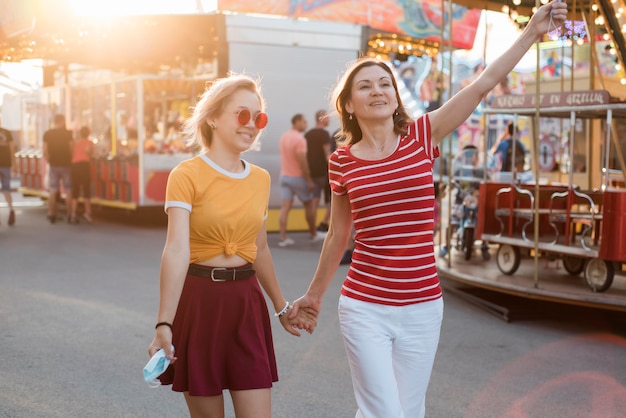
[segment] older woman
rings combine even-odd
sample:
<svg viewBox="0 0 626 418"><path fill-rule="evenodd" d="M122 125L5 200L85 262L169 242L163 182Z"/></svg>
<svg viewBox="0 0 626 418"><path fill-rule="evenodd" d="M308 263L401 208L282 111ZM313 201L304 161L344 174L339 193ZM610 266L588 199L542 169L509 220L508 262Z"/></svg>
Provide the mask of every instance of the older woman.
<svg viewBox="0 0 626 418"><path fill-rule="evenodd" d="M443 312L442 294L437 273L433 239L434 213L433 161L437 156L440 141L467 119L483 97L504 77L543 34L563 24L567 13L566 3L553 2L539 8L519 38L477 78L438 109L412 120L403 106L393 74L386 64L367 58L356 61L346 72L335 90L334 103L342 125L343 145L330 156L329 175L332 191L330 228L322 249L317 269L306 294L295 302L290 317L295 317L303 307L320 311L323 296L339 264L353 225L356 231L351 265L342 287L339 305L339 319L351 370L354 391L358 408L357 417L376 418L424 417L425 413L425 397L437 348Z"/></svg>

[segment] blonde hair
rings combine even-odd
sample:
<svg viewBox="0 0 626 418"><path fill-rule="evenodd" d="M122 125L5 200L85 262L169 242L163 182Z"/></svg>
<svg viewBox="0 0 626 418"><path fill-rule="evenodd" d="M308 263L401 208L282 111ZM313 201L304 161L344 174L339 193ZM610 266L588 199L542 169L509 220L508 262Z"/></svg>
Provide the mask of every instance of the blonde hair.
<svg viewBox="0 0 626 418"><path fill-rule="evenodd" d="M197 103L192 109L192 113L190 117L186 119L183 125L183 133L187 138L187 145L191 147L197 147L203 149L209 148L213 139L213 130L208 123L208 119L220 116L226 105L234 93L240 90L247 90L256 94L261 105L261 110L264 110L265 104L258 81L257 81L246 75L240 74L230 74L229 76L212 81L207 83L207 87ZM258 141L258 135L257 138L251 148L255 148Z"/></svg>
<svg viewBox="0 0 626 418"><path fill-rule="evenodd" d="M332 102L336 109L340 122L340 129L337 136L338 140L338 145L351 145L359 142L362 138L362 132L356 118L351 118L351 115L345 110L345 106L351 97L354 79L356 75L361 69L372 66L377 66L381 68L389 74L395 91L398 107L393 117L394 125L394 132L397 134L406 134L408 127L414 120L404 107L399 92L398 85L391 69L383 62L377 59L366 57L362 57L350 63L348 68L342 76L334 89L332 96Z"/></svg>

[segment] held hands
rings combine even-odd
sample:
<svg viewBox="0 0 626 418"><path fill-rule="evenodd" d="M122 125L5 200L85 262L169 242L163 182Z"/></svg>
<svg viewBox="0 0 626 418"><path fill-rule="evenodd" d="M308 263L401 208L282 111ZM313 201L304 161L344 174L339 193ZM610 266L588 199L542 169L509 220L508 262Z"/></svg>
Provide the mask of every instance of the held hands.
<svg viewBox="0 0 626 418"><path fill-rule="evenodd" d="M287 315L292 327L294 327L307 330L307 332L312 333L317 322L317 317L321 309L321 300L312 297L307 294L306 294L295 301L294 302L290 310ZM304 314L305 317L315 316L315 323L312 329L307 322L302 320Z"/></svg>
<svg viewBox="0 0 626 418"><path fill-rule="evenodd" d="M316 311L309 309L301 309L291 319L291 314L294 306L289 306L289 308L284 315L279 316L279 319L286 331L293 335L297 336L301 335L299 331L303 329L310 334L312 334L317 324L317 317L318 313Z"/></svg>

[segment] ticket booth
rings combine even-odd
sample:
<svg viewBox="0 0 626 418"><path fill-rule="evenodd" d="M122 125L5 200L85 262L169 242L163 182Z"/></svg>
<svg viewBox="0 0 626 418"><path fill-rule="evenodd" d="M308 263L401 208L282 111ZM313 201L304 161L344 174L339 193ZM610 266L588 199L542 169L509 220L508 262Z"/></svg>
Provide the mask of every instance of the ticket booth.
<svg viewBox="0 0 626 418"><path fill-rule="evenodd" d="M138 75L117 79L67 86L45 88L36 93L22 96L22 131L26 133L22 150L18 155L18 165L23 181L21 192L26 195L46 196L48 188L47 164L42 155L42 138L56 112L66 114L66 125L75 135L82 126L88 126L92 132L91 139L95 144L95 154L92 163L92 191L94 204L132 209L147 206L159 206L164 203L166 182L170 171L180 162L191 157L193 151L183 140L181 132L182 121L188 116L193 98L197 98L204 90L207 79L175 77L163 77L152 75Z"/></svg>

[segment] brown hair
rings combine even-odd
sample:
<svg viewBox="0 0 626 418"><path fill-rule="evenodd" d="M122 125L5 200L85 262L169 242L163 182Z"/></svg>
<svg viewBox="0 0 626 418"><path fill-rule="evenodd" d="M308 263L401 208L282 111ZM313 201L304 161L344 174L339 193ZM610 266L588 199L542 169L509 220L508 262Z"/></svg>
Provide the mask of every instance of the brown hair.
<svg viewBox="0 0 626 418"><path fill-rule="evenodd" d="M54 126L57 127L61 127L65 128L66 120L65 121L65 116L62 114L55 114L53 120Z"/></svg>
<svg viewBox="0 0 626 418"><path fill-rule="evenodd" d="M359 142L362 138L362 132L360 126L355 118L350 118L351 115L345 110L345 106L351 97L354 79L356 75L361 69L372 66L378 66L388 73L391 79L396 95L398 106L393 116L394 126L394 132L397 134L406 134L408 126L413 122L413 118L405 109L398 91L398 85L391 69L383 62L374 58L364 57L353 61L340 79L333 92L332 99L340 121L341 127L337 137L343 138L337 142L340 145L351 145Z"/></svg>
<svg viewBox="0 0 626 418"><path fill-rule="evenodd" d="M91 133L89 128L86 126L82 126L79 131L80 138L88 138L90 134Z"/></svg>
<svg viewBox="0 0 626 418"><path fill-rule="evenodd" d="M327 117L327 112L324 110L318 110L315 114L315 119L316 123L317 123L321 121Z"/></svg>

